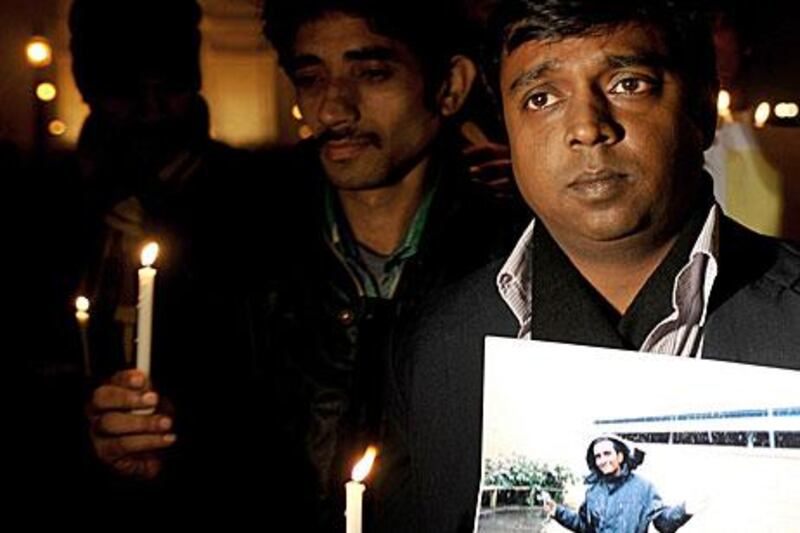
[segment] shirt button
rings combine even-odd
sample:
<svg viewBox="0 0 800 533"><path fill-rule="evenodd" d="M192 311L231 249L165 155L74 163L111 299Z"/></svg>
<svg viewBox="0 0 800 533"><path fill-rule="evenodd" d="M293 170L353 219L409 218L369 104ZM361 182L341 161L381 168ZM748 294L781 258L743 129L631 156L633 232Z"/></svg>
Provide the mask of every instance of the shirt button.
<svg viewBox="0 0 800 533"><path fill-rule="evenodd" d="M344 309L338 312L338 319L340 323L344 326L348 326L352 324L354 320L354 314L352 310L348 309Z"/></svg>
<svg viewBox="0 0 800 533"><path fill-rule="evenodd" d="M512 276L508 273L503 273L500 278L500 284L504 286L508 285L510 283Z"/></svg>

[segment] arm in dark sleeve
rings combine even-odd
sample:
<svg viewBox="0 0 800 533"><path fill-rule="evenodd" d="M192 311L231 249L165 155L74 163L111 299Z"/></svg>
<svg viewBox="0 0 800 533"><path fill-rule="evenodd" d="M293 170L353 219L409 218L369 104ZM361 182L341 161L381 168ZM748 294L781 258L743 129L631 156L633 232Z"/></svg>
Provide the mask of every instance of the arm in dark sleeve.
<svg viewBox="0 0 800 533"><path fill-rule="evenodd" d="M554 517L557 522L564 527L572 531L580 533L589 532L589 526L586 517L587 510L586 507L586 503L584 502L577 513L568 508L563 505L559 504L556 509Z"/></svg>
<svg viewBox="0 0 800 533"><path fill-rule="evenodd" d="M692 516L686 512L684 503L673 507L664 505L663 500L653 488L650 500L650 514L653 526L661 533L673 533L685 524Z"/></svg>

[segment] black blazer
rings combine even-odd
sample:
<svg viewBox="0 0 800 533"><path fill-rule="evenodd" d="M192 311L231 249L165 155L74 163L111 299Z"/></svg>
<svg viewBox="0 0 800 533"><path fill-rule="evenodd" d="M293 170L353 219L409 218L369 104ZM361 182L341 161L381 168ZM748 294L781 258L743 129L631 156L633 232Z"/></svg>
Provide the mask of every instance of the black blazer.
<svg viewBox="0 0 800 533"><path fill-rule="evenodd" d="M390 376L389 416L380 478L376 481L380 499L380 531L459 532L473 530L481 472L481 444L483 365L483 343L486 335L517 336L518 322L496 291L495 278L504 261L496 261L435 298L414 324L398 332ZM789 245L757 235L725 218L721 225L720 269L709 306L703 352L705 358L800 369L800 251Z"/></svg>

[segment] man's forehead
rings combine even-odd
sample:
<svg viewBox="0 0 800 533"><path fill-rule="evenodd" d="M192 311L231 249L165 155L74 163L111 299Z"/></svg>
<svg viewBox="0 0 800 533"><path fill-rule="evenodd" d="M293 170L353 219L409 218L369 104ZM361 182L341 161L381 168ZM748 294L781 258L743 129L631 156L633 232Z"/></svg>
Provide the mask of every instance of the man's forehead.
<svg viewBox="0 0 800 533"><path fill-rule="evenodd" d="M319 17L306 22L299 27L294 41L294 54L296 58L304 56L320 57L334 53L346 59L360 59L365 58L390 59L399 55L405 47L401 42L388 36L377 33L371 26L367 19L359 16L342 12L328 12Z"/></svg>
<svg viewBox="0 0 800 533"><path fill-rule="evenodd" d="M550 72L581 64L605 66L616 68L637 63L666 67L669 54L662 33L642 24L635 23L619 26L598 28L586 33L561 38L533 39L525 41L509 52L503 53L501 60L501 75L505 78L506 84L515 82L521 71L525 71L528 78L536 78ZM513 80L507 79L509 75L515 75Z"/></svg>
<svg viewBox="0 0 800 533"><path fill-rule="evenodd" d="M609 440L602 440L595 443L593 449L594 453L597 454L608 451L613 451L614 447L613 443Z"/></svg>

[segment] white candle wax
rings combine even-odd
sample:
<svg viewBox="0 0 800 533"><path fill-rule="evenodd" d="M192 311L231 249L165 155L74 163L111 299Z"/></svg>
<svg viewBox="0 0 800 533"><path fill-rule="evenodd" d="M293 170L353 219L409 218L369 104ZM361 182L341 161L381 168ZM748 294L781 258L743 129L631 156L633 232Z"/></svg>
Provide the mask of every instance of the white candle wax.
<svg viewBox="0 0 800 533"><path fill-rule="evenodd" d="M153 304L156 269L146 265L138 270L139 285L137 311L137 335L136 368L147 375L150 373L152 330Z"/></svg>
<svg viewBox="0 0 800 533"><path fill-rule="evenodd" d="M356 481L350 481L346 483L346 533L362 533L362 501L365 485Z"/></svg>

